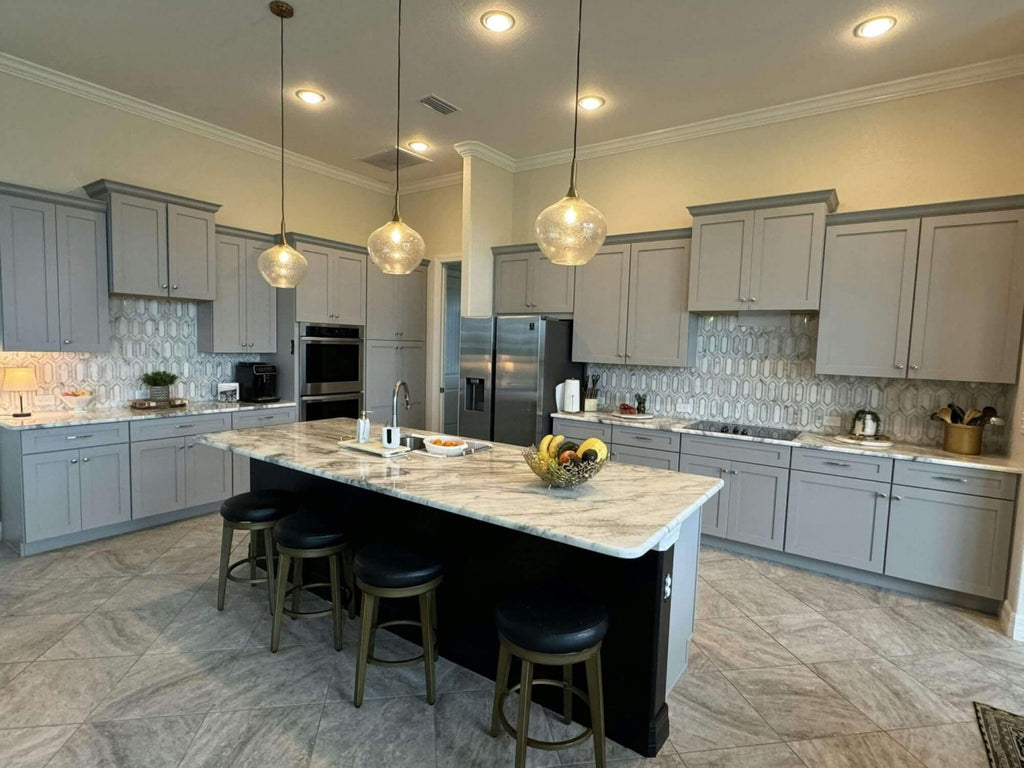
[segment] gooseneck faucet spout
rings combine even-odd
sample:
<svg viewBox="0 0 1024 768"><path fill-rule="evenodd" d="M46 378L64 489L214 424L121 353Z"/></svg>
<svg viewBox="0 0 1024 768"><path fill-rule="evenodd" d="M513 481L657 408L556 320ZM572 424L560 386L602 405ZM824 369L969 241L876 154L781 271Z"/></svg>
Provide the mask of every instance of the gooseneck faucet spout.
<svg viewBox="0 0 1024 768"><path fill-rule="evenodd" d="M391 422L392 426L398 426L398 405L400 393L404 390L404 405L406 410L411 409L411 402L408 384L403 380L397 380L393 388L392 418Z"/></svg>

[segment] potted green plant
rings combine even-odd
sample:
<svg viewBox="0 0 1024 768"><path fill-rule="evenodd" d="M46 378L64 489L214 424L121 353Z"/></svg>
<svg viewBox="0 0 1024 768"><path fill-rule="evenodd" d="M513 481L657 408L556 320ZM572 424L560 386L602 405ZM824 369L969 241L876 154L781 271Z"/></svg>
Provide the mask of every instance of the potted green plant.
<svg viewBox="0 0 1024 768"><path fill-rule="evenodd" d="M170 401L170 388L179 378L177 375L167 371L155 371L143 374L141 378L142 382L149 387L150 395L150 399L161 401Z"/></svg>

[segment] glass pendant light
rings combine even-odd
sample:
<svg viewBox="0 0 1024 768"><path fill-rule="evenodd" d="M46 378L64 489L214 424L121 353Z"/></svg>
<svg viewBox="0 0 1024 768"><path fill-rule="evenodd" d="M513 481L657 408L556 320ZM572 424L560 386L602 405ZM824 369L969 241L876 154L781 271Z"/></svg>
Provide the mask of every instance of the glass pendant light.
<svg viewBox="0 0 1024 768"><path fill-rule="evenodd" d="M376 230L370 235L367 245L370 259L386 274L410 274L418 267L425 255L426 247L422 236L402 221L399 212L400 152L399 147L401 103L401 52L402 0L398 0L398 37L395 160L395 194L392 220Z"/></svg>
<svg viewBox="0 0 1024 768"><path fill-rule="evenodd" d="M294 15L294 9L288 3L276 1L269 4L270 12L280 19L280 173L281 191L281 242L262 252L258 258L258 269L265 282L276 288L295 288L303 279L308 269L308 263L305 257L287 243L285 233L285 188L284 183L285 165L284 132L285 112L284 89L284 20Z"/></svg>
<svg viewBox="0 0 1024 768"><path fill-rule="evenodd" d="M576 71L576 89L574 107L573 151L570 172L570 184L566 196L542 211L536 220L535 229L539 247L552 263L569 266L586 265L602 246L607 232L606 222L600 211L578 196L576 189L576 165L579 101L580 62L582 18L582 0L579 0Z"/></svg>

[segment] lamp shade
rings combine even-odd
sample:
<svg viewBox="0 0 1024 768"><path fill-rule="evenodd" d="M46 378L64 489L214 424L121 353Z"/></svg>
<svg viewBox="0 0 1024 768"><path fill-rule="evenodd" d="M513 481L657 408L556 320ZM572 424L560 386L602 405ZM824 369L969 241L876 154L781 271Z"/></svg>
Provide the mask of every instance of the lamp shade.
<svg viewBox="0 0 1024 768"><path fill-rule="evenodd" d="M19 392L34 391L38 388L34 370L28 367L8 367L3 369L3 380L0 386L1 391Z"/></svg>
<svg viewBox="0 0 1024 768"><path fill-rule="evenodd" d="M265 281L270 285L276 288L295 288L303 279L308 269L308 261L302 254L287 244L282 235L282 242L271 247L262 252L258 258L258 270Z"/></svg>
<svg viewBox="0 0 1024 768"><path fill-rule="evenodd" d="M607 231L605 219L602 213L570 190L568 195L541 212L536 221L535 228L538 244L542 251L552 263L567 266L581 266L587 264L603 245Z"/></svg>

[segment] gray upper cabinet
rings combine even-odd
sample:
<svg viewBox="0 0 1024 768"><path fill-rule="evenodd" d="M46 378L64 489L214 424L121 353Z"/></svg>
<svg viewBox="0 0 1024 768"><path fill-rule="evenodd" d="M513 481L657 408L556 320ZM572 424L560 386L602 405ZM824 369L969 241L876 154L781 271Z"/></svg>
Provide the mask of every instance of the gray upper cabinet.
<svg viewBox="0 0 1024 768"><path fill-rule="evenodd" d="M295 247L309 260L309 269L306 276L296 289L296 320L302 322L364 326L367 320L366 305L367 281L367 257L364 249L298 234L295 238Z"/></svg>
<svg viewBox="0 0 1024 768"><path fill-rule="evenodd" d="M11 185L1 185L0 192L17 193L0 196L0 281L2 288L3 349L7 351L50 351L99 352L108 350L110 334L106 260L106 223L102 204Z"/></svg>
<svg viewBox="0 0 1024 768"><path fill-rule="evenodd" d="M494 297L494 313L502 314L570 313L574 311L574 280L575 268L552 264L536 247L524 250L495 249Z"/></svg>
<svg viewBox="0 0 1024 768"><path fill-rule="evenodd" d="M298 249L308 261L308 269L305 277L296 289L296 320L300 322L323 323L333 323L334 319L329 308L331 290L328 276L330 256L325 249L298 243Z"/></svg>
<svg viewBox="0 0 1024 768"><path fill-rule="evenodd" d="M910 343L920 220L907 219L885 222L874 222L829 226L826 237L816 360L816 373L878 377L905 377Z"/></svg>
<svg viewBox="0 0 1024 768"><path fill-rule="evenodd" d="M826 214L836 209L838 202L834 189L813 192L690 207L693 218L693 251L689 289L689 310L697 312L751 310L818 310Z"/></svg>
<svg viewBox="0 0 1024 768"><path fill-rule="evenodd" d="M259 256L272 243L250 240L246 240L247 254L245 265L245 282L247 348L248 352L272 353L277 351L277 289L267 283L259 272L258 263Z"/></svg>
<svg viewBox="0 0 1024 768"><path fill-rule="evenodd" d="M368 268L367 280L366 323L366 338L380 340L426 341L426 326L427 266L421 266L408 275L387 275L374 266Z"/></svg>
<svg viewBox="0 0 1024 768"><path fill-rule="evenodd" d="M777 550L782 550L785 534L789 469L771 467L732 461L729 471L729 507L727 525L727 539Z"/></svg>
<svg viewBox="0 0 1024 768"><path fill-rule="evenodd" d="M572 359L576 362L605 363L625 363L629 296L630 248L628 244L603 247L584 268L576 269Z"/></svg>
<svg viewBox="0 0 1024 768"><path fill-rule="evenodd" d="M214 216L220 205L104 179L100 179L83 187L90 197L106 201L109 206L109 276L111 293L212 301L216 295L216 241Z"/></svg>

